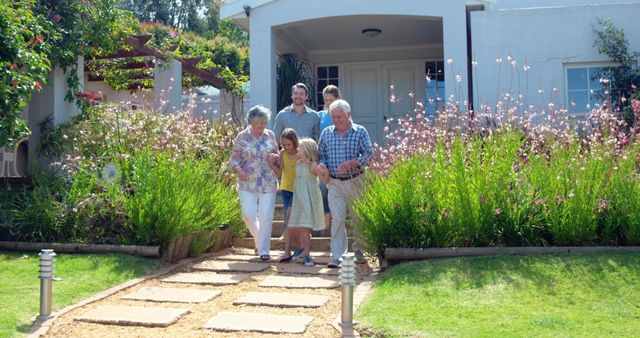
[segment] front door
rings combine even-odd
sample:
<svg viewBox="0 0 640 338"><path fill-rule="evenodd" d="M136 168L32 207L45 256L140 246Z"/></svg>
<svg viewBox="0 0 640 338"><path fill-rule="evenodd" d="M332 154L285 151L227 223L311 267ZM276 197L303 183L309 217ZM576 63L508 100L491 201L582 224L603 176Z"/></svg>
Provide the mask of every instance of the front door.
<svg viewBox="0 0 640 338"><path fill-rule="evenodd" d="M369 132L372 142L384 145L384 129L388 118L398 118L414 112L416 101L424 101L424 62L385 62L379 63L350 64L342 66L343 81L344 85L342 89L344 97L351 105L354 122L364 126Z"/></svg>

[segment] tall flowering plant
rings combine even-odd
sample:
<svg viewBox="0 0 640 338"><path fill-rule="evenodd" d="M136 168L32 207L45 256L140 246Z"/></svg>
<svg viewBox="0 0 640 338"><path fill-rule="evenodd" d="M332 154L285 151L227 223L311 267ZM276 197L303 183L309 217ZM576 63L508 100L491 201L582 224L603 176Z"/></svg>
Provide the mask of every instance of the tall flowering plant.
<svg viewBox="0 0 640 338"><path fill-rule="evenodd" d="M630 129L608 101L594 108L589 116L582 119L569 115L565 109L552 103L539 110L527 105L524 96L504 93L496 105L482 105L474 112L460 108L460 102L451 101L433 117L428 117L422 104L411 115L390 121L386 129L386 144L377 145L370 167L373 174L361 199L356 202L356 212L362 220L358 227L368 242L370 251L375 252L389 246L412 247L548 245L633 245L640 243L640 157L637 126ZM631 102L637 115L640 110L640 102Z"/></svg>

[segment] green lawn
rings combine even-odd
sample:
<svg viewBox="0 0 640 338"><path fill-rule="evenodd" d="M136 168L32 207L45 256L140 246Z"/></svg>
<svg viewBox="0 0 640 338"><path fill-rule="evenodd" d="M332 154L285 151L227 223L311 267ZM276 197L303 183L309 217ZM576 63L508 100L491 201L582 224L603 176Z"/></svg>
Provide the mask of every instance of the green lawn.
<svg viewBox="0 0 640 338"><path fill-rule="evenodd" d="M412 336L483 336L487 337L518 336L593 336L637 337L640 332L640 254L598 254L594 255L519 256L445 259L415 262L396 266L384 272L376 282L371 293L356 315L361 330L368 335L383 335L389 337Z"/></svg>
<svg viewBox="0 0 640 338"><path fill-rule="evenodd" d="M84 299L100 291L104 290L128 280L151 272L156 269L156 261L138 257L116 254L108 255L59 253L56 258L55 271L55 276L62 279L53 283L53 308L56 310ZM33 317L39 313L39 298L38 257L37 253L26 253L0 252L0 337L7 337L20 336L29 330Z"/></svg>

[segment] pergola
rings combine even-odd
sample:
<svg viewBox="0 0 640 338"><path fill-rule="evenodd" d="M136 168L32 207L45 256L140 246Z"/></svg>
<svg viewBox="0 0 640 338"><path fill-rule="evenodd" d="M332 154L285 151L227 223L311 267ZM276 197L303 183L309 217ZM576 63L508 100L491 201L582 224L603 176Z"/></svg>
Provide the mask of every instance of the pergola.
<svg viewBox="0 0 640 338"><path fill-rule="evenodd" d="M225 85L224 79L218 76L220 70L216 68L206 70L195 67L201 61L202 57L194 58L175 58L167 56L166 52L153 47L145 45L153 36L149 34L133 36L125 39L125 42L131 49L122 49L110 55L100 56L95 57L96 60L105 59L118 59L150 56L165 61L174 59L181 64L181 70L190 74L219 89L223 89ZM155 60L148 60L143 62L132 62L124 64L119 68L126 69L138 69L151 68L156 66ZM148 79L154 78L154 74L139 74L131 77L132 80ZM104 81L102 77L91 74L91 70L86 65L84 70L90 73L89 81ZM134 81L129 88L131 90L146 88L142 83ZM174 45L173 50L178 47Z"/></svg>

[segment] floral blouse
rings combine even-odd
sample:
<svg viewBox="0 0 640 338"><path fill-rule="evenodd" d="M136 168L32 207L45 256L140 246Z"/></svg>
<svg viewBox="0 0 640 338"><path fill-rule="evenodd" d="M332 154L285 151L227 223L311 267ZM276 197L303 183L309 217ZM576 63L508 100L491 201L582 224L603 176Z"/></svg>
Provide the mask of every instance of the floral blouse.
<svg viewBox="0 0 640 338"><path fill-rule="evenodd" d="M250 131L250 126L239 133L235 141L232 155L230 161L231 168L235 170L239 167L243 169L247 175L247 180L238 180L238 190L254 193L271 193L277 191L277 178L275 173L269 165L268 158L270 153L277 153L277 145L275 135L271 130L265 129L263 133L260 137L253 136Z"/></svg>

